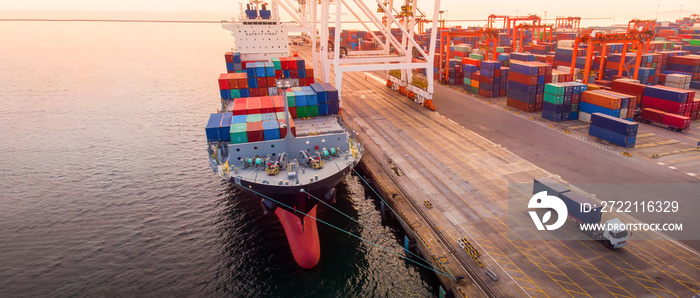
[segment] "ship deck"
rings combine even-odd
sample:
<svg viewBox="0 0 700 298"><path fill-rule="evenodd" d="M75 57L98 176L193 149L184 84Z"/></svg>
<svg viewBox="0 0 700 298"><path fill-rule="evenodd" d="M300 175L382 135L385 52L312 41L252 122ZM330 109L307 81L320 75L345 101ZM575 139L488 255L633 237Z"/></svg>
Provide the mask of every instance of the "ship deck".
<svg viewBox="0 0 700 298"><path fill-rule="evenodd" d="M437 111L431 112L386 87L380 78L367 73L346 73L343 80L342 107L345 120L353 125L366 149L364 162L386 191L399 193L394 201L404 217L427 245L430 252L455 274L465 276L470 269L498 297L541 297L590 296L597 297L692 296L700 291L700 255L696 249L697 243L671 240L650 240L654 235L635 232L627 247L613 251L594 241L527 240L508 234L508 185L515 183L532 183L534 178L551 177L580 182L699 182L692 173L700 174L700 155L689 151L680 152L684 157L675 159L678 167L667 167L665 163L647 156L670 145L691 147L693 135L672 136L653 127L641 129L640 134L654 139L647 141L642 137L641 144L657 144L642 146L628 157L604 144L577 136L577 128L584 123L575 121L552 126L532 115L511 111L492 100L481 99L444 86L436 86L434 103ZM468 238L480 252L481 269L458 244L457 239ZM481 295L472 283L462 281L452 287L473 295ZM296 47L300 54L310 60L310 47ZM486 267L496 273L500 280L492 281L485 273ZM431 201L433 208L424 207L424 201ZM700 225L697 218L688 225ZM569 125L567 134L560 125Z"/></svg>

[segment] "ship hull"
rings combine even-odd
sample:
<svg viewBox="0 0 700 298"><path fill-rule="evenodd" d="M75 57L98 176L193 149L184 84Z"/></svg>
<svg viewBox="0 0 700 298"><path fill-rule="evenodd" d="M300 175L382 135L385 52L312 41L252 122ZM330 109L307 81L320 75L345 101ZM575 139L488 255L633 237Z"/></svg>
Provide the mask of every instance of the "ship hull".
<svg viewBox="0 0 700 298"><path fill-rule="evenodd" d="M320 260L320 242L317 229L316 216L319 201L322 200L328 203L333 203L335 199L335 188L340 181L352 171L354 164L350 164L327 178L307 184L298 186L286 186L254 183L247 181L234 182L233 177L229 181L242 190L260 197L262 207L266 214L272 212L277 216L285 231L290 249L297 264L302 268L310 269L316 266Z"/></svg>

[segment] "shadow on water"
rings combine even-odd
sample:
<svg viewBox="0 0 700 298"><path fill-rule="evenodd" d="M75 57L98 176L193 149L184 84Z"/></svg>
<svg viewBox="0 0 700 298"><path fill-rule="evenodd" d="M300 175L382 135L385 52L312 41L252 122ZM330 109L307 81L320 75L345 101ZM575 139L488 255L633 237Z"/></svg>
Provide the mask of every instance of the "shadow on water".
<svg viewBox="0 0 700 298"><path fill-rule="evenodd" d="M297 266L290 251L283 229L274 214L264 215L257 197L240 191L231 184L225 184L225 194L218 203L222 207L217 224L217 233L221 240L220 254L217 260L216 275L208 292L215 295L232 296L340 297L435 296L439 282L433 273L385 250L322 223L318 222L321 250L321 261L314 269L306 270ZM337 186L336 208L362 224L358 224L321 203L318 210L318 218L340 229L357 235L400 255L404 255L403 246L404 233L394 220L381 218L378 198L355 176L349 176Z"/></svg>

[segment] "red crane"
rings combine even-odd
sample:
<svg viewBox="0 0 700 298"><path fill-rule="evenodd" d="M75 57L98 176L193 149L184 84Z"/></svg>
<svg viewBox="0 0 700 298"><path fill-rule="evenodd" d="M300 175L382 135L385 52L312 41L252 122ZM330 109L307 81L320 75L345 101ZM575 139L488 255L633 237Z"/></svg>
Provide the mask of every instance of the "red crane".
<svg viewBox="0 0 700 298"><path fill-rule="evenodd" d="M587 83L593 58L593 45L602 45L600 68L598 74L598 79L602 79L605 62L607 44L612 43L624 43L622 54L622 58L618 70L618 75L622 75L623 68L628 48L628 44L631 43L633 47L639 48L641 44L648 41L652 37L651 33L644 31L639 31L631 28L630 32L624 33L584 33L575 40L572 58L571 69L572 77L575 69L578 47L579 43L583 42L587 43L587 52L584 70L583 71L583 82ZM636 57L633 78L637 80L641 59L641 50L636 51Z"/></svg>

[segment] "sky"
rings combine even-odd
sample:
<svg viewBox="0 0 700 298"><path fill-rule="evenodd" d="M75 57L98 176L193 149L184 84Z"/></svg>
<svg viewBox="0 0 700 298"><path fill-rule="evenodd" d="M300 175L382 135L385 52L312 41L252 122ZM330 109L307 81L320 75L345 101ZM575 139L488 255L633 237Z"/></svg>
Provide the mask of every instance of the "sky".
<svg viewBox="0 0 700 298"><path fill-rule="evenodd" d="M633 18L667 20L676 20L679 16L686 17L693 13L700 13L700 0L622 0L618 1L602 0L576 1L551 1L537 0L531 1L509 0L474 1L452 0L442 0L440 9L447 11L447 19L485 19L489 14L514 15L536 14L542 17L553 18L557 16L579 16L583 18L614 18L616 23L624 23ZM188 1L166 0L125 0L115 1L93 0L25 0L21 1L4 1L0 6L0 11L4 10L3 17L7 15L7 11L28 10L38 10L58 12L63 11L99 11L122 12L142 11L149 12L191 12L210 13L211 16L232 16L238 13L238 1L210 0ZM434 1L425 1L419 0L418 5L428 16L432 16ZM376 7L376 2L372 0L363 0L372 9ZM607 24L612 23L612 19L608 19Z"/></svg>

